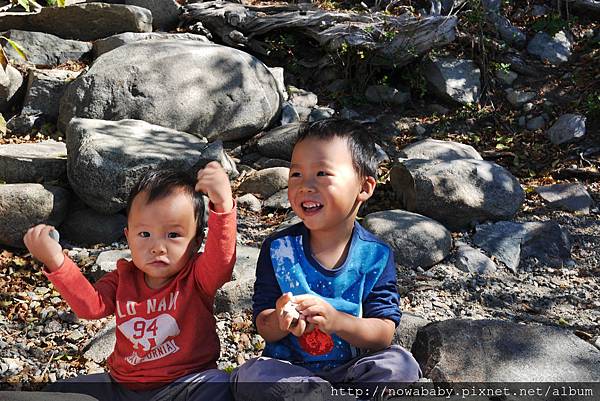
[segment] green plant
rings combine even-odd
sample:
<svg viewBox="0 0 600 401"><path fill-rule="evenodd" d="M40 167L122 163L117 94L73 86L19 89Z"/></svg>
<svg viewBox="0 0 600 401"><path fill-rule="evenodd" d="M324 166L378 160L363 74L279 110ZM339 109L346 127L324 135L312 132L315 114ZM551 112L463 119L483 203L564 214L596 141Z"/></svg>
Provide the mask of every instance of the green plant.
<svg viewBox="0 0 600 401"><path fill-rule="evenodd" d="M405 68L400 75L400 78L406 82L412 93L421 99L427 92L427 83L426 79L421 70L419 66L410 66Z"/></svg>
<svg viewBox="0 0 600 401"><path fill-rule="evenodd" d="M600 92L595 92L597 93L592 93L587 96L584 102L584 105L587 115L591 117L600 117Z"/></svg>
<svg viewBox="0 0 600 401"><path fill-rule="evenodd" d="M12 0L12 3L21 5L27 12L29 12L32 6L33 6L38 8L42 6L34 0ZM47 6L55 6L64 7L65 5L65 0L46 0L44 1Z"/></svg>
<svg viewBox="0 0 600 401"><path fill-rule="evenodd" d="M552 14L545 17L537 21L532 25L532 29L537 32L543 31L552 36L569 26L569 22L563 19L560 15L556 14Z"/></svg>
<svg viewBox="0 0 600 401"><path fill-rule="evenodd" d="M494 62L492 63L492 67L495 71L502 72L508 74L510 70L511 64L509 63L504 63Z"/></svg>

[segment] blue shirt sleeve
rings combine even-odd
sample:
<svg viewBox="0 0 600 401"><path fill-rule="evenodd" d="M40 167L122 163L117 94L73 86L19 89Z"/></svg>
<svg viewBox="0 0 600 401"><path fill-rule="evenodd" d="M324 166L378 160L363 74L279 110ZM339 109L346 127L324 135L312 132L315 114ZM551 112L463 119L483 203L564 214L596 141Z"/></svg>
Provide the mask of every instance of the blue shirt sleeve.
<svg viewBox="0 0 600 401"><path fill-rule="evenodd" d="M254 285L254 293L252 298L253 302L253 321L256 322L256 318L264 309L274 309L278 298L283 294L275 275L270 254L270 245L271 241L267 239L262 244L257 263L256 273L256 277Z"/></svg>
<svg viewBox="0 0 600 401"><path fill-rule="evenodd" d="M393 251L390 250L387 263L382 273L370 292L366 296L363 302L363 317L368 318L385 318L393 321L397 327L400 321L401 315L399 304L399 296L397 288L397 279Z"/></svg>

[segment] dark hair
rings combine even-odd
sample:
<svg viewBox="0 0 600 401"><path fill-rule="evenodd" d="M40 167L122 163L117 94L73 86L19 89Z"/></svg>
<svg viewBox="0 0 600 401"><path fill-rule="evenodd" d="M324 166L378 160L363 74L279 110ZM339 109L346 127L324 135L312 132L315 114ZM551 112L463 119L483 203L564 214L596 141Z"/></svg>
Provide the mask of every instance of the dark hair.
<svg viewBox="0 0 600 401"><path fill-rule="evenodd" d="M126 212L128 217L133 202L136 196L142 192L148 193L147 203L162 199L172 194L176 189L180 189L192 199L197 227L196 236L203 236L205 203L201 192L194 191L196 182L195 177L185 171L170 169L159 169L157 170L150 170L143 175L132 189L128 198Z"/></svg>
<svg viewBox="0 0 600 401"><path fill-rule="evenodd" d="M300 131L296 141L296 144L308 138L316 138L322 140L327 140L336 137L346 139L352 159L354 168L360 177L372 177L377 178L377 152L374 144L366 128L361 124L352 120L336 118L331 118L317 121L303 126Z"/></svg>

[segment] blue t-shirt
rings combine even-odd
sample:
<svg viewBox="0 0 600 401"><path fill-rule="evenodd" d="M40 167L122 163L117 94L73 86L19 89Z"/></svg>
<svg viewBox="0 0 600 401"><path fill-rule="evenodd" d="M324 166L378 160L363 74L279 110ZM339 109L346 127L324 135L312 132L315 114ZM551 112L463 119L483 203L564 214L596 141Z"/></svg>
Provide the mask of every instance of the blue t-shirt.
<svg viewBox="0 0 600 401"><path fill-rule="evenodd" d="M389 246L355 222L347 258L341 266L333 270L324 268L312 255L309 238L310 234L302 222L271 235L263 242L257 265L253 299L253 308L254 320L262 310L275 308L276 301L283 293L290 292L294 295L309 294L320 296L338 310L361 318L384 318L393 321L397 327L401 316L396 280L396 274L393 253ZM267 344L263 352L263 356L286 360L315 372L328 370L341 365L359 355L360 351L333 333L333 348L327 354L315 355L304 350L297 337L291 333L279 341Z"/></svg>

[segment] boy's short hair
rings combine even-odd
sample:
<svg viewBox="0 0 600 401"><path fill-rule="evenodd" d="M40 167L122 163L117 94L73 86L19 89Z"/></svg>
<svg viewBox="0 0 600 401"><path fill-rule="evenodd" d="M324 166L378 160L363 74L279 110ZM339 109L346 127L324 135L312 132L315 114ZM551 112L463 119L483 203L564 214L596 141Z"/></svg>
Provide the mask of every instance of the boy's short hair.
<svg viewBox="0 0 600 401"><path fill-rule="evenodd" d="M373 141L366 128L361 124L352 120L337 118L321 120L307 124L302 127L296 140L296 144L307 138L314 138L323 140L327 140L336 137L346 139L352 158L354 168L360 177L372 177L377 178L377 152Z"/></svg>
<svg viewBox="0 0 600 401"><path fill-rule="evenodd" d="M147 203L162 199L171 194L178 189L183 190L183 192L191 197L193 204L195 217L197 225L196 236L203 235L204 223L204 216L205 204L202 193L195 191L196 180L194 176L182 170L168 169L160 169L156 170L150 170L143 175L132 189L128 198L126 212L128 217L133 202L136 196L142 192L148 193Z"/></svg>

